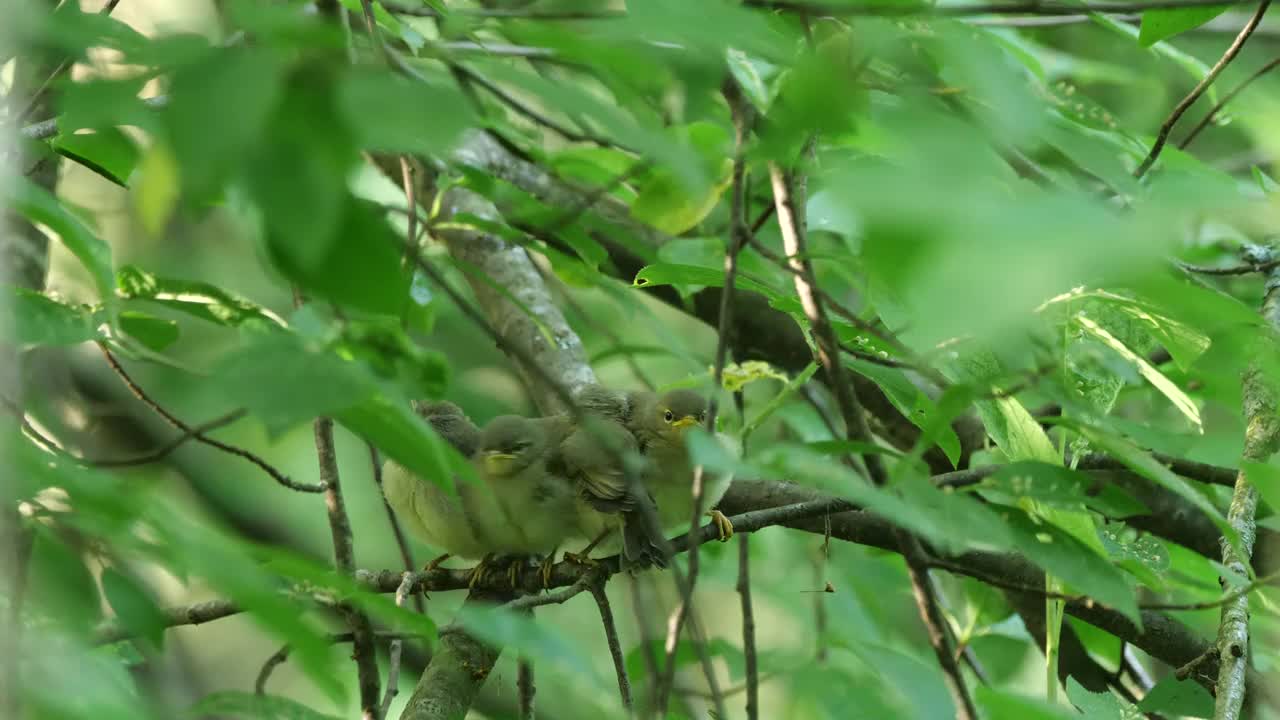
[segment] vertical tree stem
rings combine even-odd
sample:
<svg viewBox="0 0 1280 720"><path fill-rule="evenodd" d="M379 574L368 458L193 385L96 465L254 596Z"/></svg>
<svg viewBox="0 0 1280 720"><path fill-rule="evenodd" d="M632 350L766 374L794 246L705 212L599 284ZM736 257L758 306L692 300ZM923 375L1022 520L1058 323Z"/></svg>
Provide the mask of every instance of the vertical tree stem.
<svg viewBox="0 0 1280 720"><path fill-rule="evenodd" d="M1265 463L1280 447L1280 418L1277 414L1277 390L1260 363L1254 362L1243 378L1243 406L1246 428L1242 467L1237 477L1227 518L1228 522L1238 535L1238 546L1222 538L1223 564L1240 577L1248 577L1251 558L1256 538L1255 518L1259 492L1248 477L1248 463ZM1222 606L1217 648L1220 661L1214 716L1215 720L1237 720L1244 702L1249 655L1249 594L1243 593ZM1268 273L1262 311L1269 332L1259 341L1255 357L1276 353L1275 331L1280 329L1280 267Z"/></svg>
<svg viewBox="0 0 1280 720"><path fill-rule="evenodd" d="M334 444L332 418L323 417L315 419L314 428L320 479L326 489L324 494L334 550L335 565L342 574L353 577L355 572L353 537L342 494ZM348 603L343 603L338 606L353 635L353 654L356 664L362 719L377 720L380 706L378 669L371 625L367 617Z"/></svg>
<svg viewBox="0 0 1280 720"><path fill-rule="evenodd" d="M759 720L759 677L755 635L755 623L751 592L749 568L750 564L749 542L750 534L743 533L738 536L739 554L739 569L737 588L741 602L743 645L746 679L746 713L748 720Z"/></svg>
<svg viewBox="0 0 1280 720"><path fill-rule="evenodd" d="M848 439L870 443L872 438L866 419L852 384L848 382L840 362L838 341L816 291L816 284L807 251L804 228L791 192L790 180L780 165L772 161L769 166L776 211L785 249L798 295L814 336L819 362L823 367L845 422ZM906 563L914 597L949 691L956 706L957 717L963 720L975 720L977 714L957 662L949 646L942 617L928 577L928 559L916 536L896 527L894 534ZM873 483L882 487L888 478L879 454L869 453L862 458Z"/></svg>

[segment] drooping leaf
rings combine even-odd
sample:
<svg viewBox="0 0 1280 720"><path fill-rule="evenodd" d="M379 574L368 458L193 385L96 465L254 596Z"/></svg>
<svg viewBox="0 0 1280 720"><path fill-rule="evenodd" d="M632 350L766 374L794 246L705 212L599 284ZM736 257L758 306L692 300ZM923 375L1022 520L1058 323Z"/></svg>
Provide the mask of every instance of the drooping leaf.
<svg viewBox="0 0 1280 720"><path fill-rule="evenodd" d="M1180 680L1170 675L1158 682L1143 698L1138 704L1138 709L1144 712L1203 718L1211 718L1214 714L1214 699L1199 683L1191 679Z"/></svg>
<svg viewBox="0 0 1280 720"><path fill-rule="evenodd" d="M65 209L56 197L27 178L17 178L15 187L11 190L10 203L14 209L33 222L43 224L50 228L85 268L93 279L103 301L111 302L113 284L111 249L77 218Z"/></svg>
<svg viewBox="0 0 1280 720"><path fill-rule="evenodd" d="M900 369L877 364L855 357L844 357L843 361L846 366L874 382L884 393L897 410L915 426L922 428L930 421L932 414L936 413L936 404L918 387L912 383ZM959 438L949 424L941 428L938 444L954 466L959 460L961 450Z"/></svg>
<svg viewBox="0 0 1280 720"><path fill-rule="evenodd" d="M238 718L249 720L339 720L334 716L322 713L291 699L273 695L260 695L248 692L229 690L224 690L207 695L186 711L186 716L192 718L203 718L211 716Z"/></svg>
<svg viewBox="0 0 1280 720"><path fill-rule="evenodd" d="M133 265L125 265L116 274L117 294L124 299L149 301L212 322L229 326L237 326L248 320L257 319L283 325L283 321L273 313L247 300L208 283L157 276Z"/></svg>
<svg viewBox="0 0 1280 720"><path fill-rule="evenodd" d="M1173 403L1176 408L1198 428L1202 430L1199 408L1188 396L1162 373L1101 326L1086 315L1077 315L1076 320L1083 328L1137 367L1141 375L1145 378Z"/></svg>
<svg viewBox="0 0 1280 720"><path fill-rule="evenodd" d="M59 135L49 143L58 153L86 167L110 181L122 187L127 186L131 174L139 159L139 152L133 141L118 128L110 127L99 131Z"/></svg>
<svg viewBox="0 0 1280 720"><path fill-rule="evenodd" d="M445 155L457 142L464 130L474 124L470 103L455 85L431 84L425 81L393 75L387 71L354 70L342 76L337 85L337 105L346 123L354 132L361 146L372 150Z"/></svg>
<svg viewBox="0 0 1280 720"><path fill-rule="evenodd" d="M109 604L122 625L129 630L132 635L149 641L154 648L163 649L164 631L168 624L165 617L150 594L140 584L136 579L113 568L106 568L101 575L103 591Z"/></svg>
<svg viewBox="0 0 1280 720"><path fill-rule="evenodd" d="M42 293L16 287L10 287L9 306L14 316L14 339L21 345L72 345L98 338L98 334L91 314L84 309L59 302Z"/></svg>
<svg viewBox="0 0 1280 720"><path fill-rule="evenodd" d="M1161 9L1153 9L1143 12L1139 36L1139 43L1144 46L1150 46L1157 42L1198 27L1217 17L1230 8L1230 5Z"/></svg>
<svg viewBox="0 0 1280 720"><path fill-rule="evenodd" d="M117 319L120 328L123 332L152 350L160 351L177 341L180 331L177 323L142 312L131 310L123 310L118 314Z"/></svg>

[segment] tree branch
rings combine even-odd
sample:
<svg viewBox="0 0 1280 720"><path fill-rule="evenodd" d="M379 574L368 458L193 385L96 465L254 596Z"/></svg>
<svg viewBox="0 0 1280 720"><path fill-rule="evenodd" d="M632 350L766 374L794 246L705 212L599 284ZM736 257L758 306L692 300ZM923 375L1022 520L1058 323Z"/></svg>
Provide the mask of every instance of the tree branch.
<svg viewBox="0 0 1280 720"><path fill-rule="evenodd" d="M1218 103L1214 105L1178 145L1178 149L1184 149L1191 144L1203 129L1207 127L1221 110L1227 104L1252 83L1280 65L1280 56L1265 64L1222 96Z"/></svg>
<svg viewBox="0 0 1280 720"><path fill-rule="evenodd" d="M219 441L205 436L199 428L194 428L177 417L148 395L125 370L105 343L97 342L99 347L111 369L117 374L136 397L158 414L171 425L200 442L225 452L242 458L256 465L284 487L302 492L317 493L325 491L324 483L310 484L293 481L258 455L243 448Z"/></svg>
<svg viewBox="0 0 1280 720"><path fill-rule="evenodd" d="M845 423L846 436L850 441L873 442L869 427L853 385L845 380L838 341L820 300L813 289L816 285L805 242L805 230L793 200L789 179L777 162L771 162L769 166L777 215L782 233L784 248L795 273L795 286L814 338L818 357L832 388ZM944 622L928 574L927 558L918 538L905 531L895 530L897 543L905 561L918 608L959 717L963 720L976 720L977 713L946 635ZM878 455L870 452L863 457L870 479L877 486L884 486L889 478Z"/></svg>
<svg viewBox="0 0 1280 720"><path fill-rule="evenodd" d="M1161 153L1173 127L1184 113L1192 106L1225 68L1234 59L1261 21L1270 4L1270 0L1263 0L1255 12L1221 57L1199 83L1174 108L1158 130L1157 136L1148 154L1135 170L1133 174L1135 178L1142 178L1155 162Z"/></svg>
<svg viewBox="0 0 1280 720"><path fill-rule="evenodd" d="M333 421L325 416L314 421L314 433L321 483L325 488L325 499L332 539L336 569L343 575L353 576L355 571L353 537L342 494L333 436ZM362 718L366 720L379 720L379 677L371 624L367 616L348 603L339 604L339 609L353 635L353 656L356 663Z"/></svg>
<svg viewBox="0 0 1280 720"><path fill-rule="evenodd" d="M1247 578L1256 537L1255 518L1258 500L1258 490L1248 475L1250 463L1265 463L1280 447L1280 420L1277 390L1262 362L1255 360L1243 378L1243 411L1246 427L1242 466L1234 488L1227 520L1238 536L1238 545L1222 539L1222 563L1232 571ZM1249 598L1242 594L1222 607L1216 650L1221 662L1217 681L1214 720L1234 720L1239 717L1246 693L1246 673L1249 661ZM1261 311L1267 327L1257 344L1255 358L1274 355L1276 348L1275 331L1280 330L1280 269L1269 272Z"/></svg>

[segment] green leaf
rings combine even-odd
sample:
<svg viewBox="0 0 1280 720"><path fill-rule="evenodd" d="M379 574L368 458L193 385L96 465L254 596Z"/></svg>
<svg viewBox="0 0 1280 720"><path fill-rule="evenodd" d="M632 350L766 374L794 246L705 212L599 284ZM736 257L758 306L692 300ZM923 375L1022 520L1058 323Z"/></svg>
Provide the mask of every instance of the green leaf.
<svg viewBox="0 0 1280 720"><path fill-rule="evenodd" d="M165 142L154 142L143 157L137 172L138 177L133 192L133 205L142 226L151 236L160 236L172 216L181 194L181 173L172 151Z"/></svg>
<svg viewBox="0 0 1280 720"><path fill-rule="evenodd" d="M164 632L168 625L165 615L160 610L151 596L136 580L113 568L109 567L103 570L101 578L102 587L107 600L119 621L133 636L145 639L158 650L163 648Z"/></svg>
<svg viewBox="0 0 1280 720"><path fill-rule="evenodd" d="M133 265L125 265L116 274L117 294L124 299L149 301L214 323L229 326L237 326L248 320L263 320L279 325L285 324L277 315L247 300L215 286L207 283L157 276Z"/></svg>
<svg viewBox="0 0 1280 720"><path fill-rule="evenodd" d="M777 71L775 66L762 60L755 59L740 50L729 48L726 52L726 56L728 68L734 79L745 95L757 109L763 112L767 111L773 99L773 94L766 79L773 77Z"/></svg>
<svg viewBox="0 0 1280 720"><path fill-rule="evenodd" d="M142 312L130 310L125 310L120 312L117 318L119 326L122 331L140 342L150 350L161 351L178 340L180 332L177 323L173 321L160 318Z"/></svg>
<svg viewBox="0 0 1280 720"><path fill-rule="evenodd" d="M854 357L844 356L843 361L846 366L874 382L884 393L897 410L913 424L922 429L926 426L937 411L936 404L919 388L912 383L900 369L877 364ZM953 428L947 425L940 430L937 443L954 467L959 460L961 449L959 439Z"/></svg>
<svg viewBox="0 0 1280 720"><path fill-rule="evenodd" d="M1233 543L1237 541L1238 535L1215 505L1192 485L1146 453L1125 440L1080 423L1064 420L1063 424L1076 430L1092 444L1121 461L1125 466L1186 500L1206 514Z"/></svg>
<svg viewBox="0 0 1280 720"><path fill-rule="evenodd" d="M874 443L839 440L817 441L805 443L806 447L817 453L833 455L865 454L872 453L893 456L901 456L900 452L893 448Z"/></svg>
<svg viewBox="0 0 1280 720"><path fill-rule="evenodd" d="M1149 512L1145 506L1125 491L1109 483L1101 483L1089 475L1054 464L1035 461L1021 461L1004 466L980 485L980 494L990 501L1017 507L1029 508L1024 501L1033 501L1044 506L1075 510L1084 506L1113 518L1122 518Z"/></svg>
<svg viewBox="0 0 1280 720"><path fill-rule="evenodd" d="M377 386L359 366L325 350L308 345L290 332L271 331L257 335L222 360L213 377L218 391L233 404L247 406L264 424L270 436L277 437L290 428L304 421L350 408L372 397Z"/></svg>
<svg viewBox="0 0 1280 720"><path fill-rule="evenodd" d="M89 272L104 302L110 302L113 286L112 264L110 247L100 239L77 218L65 209L56 197L27 178L23 177L18 179L10 201L13 208L32 222L44 224L57 234L61 241Z"/></svg>
<svg viewBox="0 0 1280 720"><path fill-rule="evenodd" d="M639 287L648 287L664 285L699 285L711 287L722 287L724 280L724 273L715 269L690 265L660 263L643 267L636 275L632 285ZM738 274L734 287L755 292L772 299L778 297L778 293L767 286Z"/></svg>
<svg viewBox="0 0 1280 720"><path fill-rule="evenodd" d="M186 711L186 717L203 718L211 716L242 718L249 720L339 720L335 716L324 714L290 699L272 695L259 695L247 692L226 690L212 693L203 698Z"/></svg>
<svg viewBox="0 0 1280 720"><path fill-rule="evenodd" d="M1274 179L1258 166L1254 165L1251 169L1252 174L1259 187L1264 194L1271 194L1280 188L1280 183L1277 183Z"/></svg>
<svg viewBox="0 0 1280 720"><path fill-rule="evenodd" d="M1080 540L1071 532L1048 522L1038 521L1021 512L1011 511L1003 514L1006 524L1015 538L1015 545L1021 552L1051 575L1069 584L1075 591L1083 593L1129 617L1136 624L1141 624L1138 606L1126 576L1092 546Z"/></svg>
<svg viewBox="0 0 1280 720"><path fill-rule="evenodd" d="M9 302L15 319L15 339L21 345L72 345L99 338L92 316L84 309L61 303L43 294L22 288L10 287L11 294Z"/></svg>
<svg viewBox="0 0 1280 720"><path fill-rule="evenodd" d="M1021 720L1079 720L1079 716L1063 708L1038 699L1034 699L995 690L986 685L978 685L974 692L976 702L983 711L984 716L994 718L1017 718Z"/></svg>
<svg viewBox="0 0 1280 720"><path fill-rule="evenodd" d="M1137 706L1140 711L1147 713L1159 713L1174 716L1183 716L1201 718L1211 718L1214 714L1214 699L1201 685L1192 679L1180 680L1175 677L1169 676L1158 682L1142 699Z"/></svg>
<svg viewBox="0 0 1280 720"><path fill-rule="evenodd" d="M1194 29L1206 23L1229 9L1230 5L1211 6L1165 9L1150 9L1143 13L1138 43L1145 47L1183 32Z"/></svg>
<svg viewBox="0 0 1280 720"><path fill-rule="evenodd" d="M706 188L690 189L680 182L673 173L658 171L641 187L639 195L630 207L634 218L668 234L678 235L694 227L706 217L718 204L721 196L731 183L732 160L726 160L719 178Z"/></svg>
<svg viewBox="0 0 1280 720"><path fill-rule="evenodd" d="M1161 41L1152 44L1149 50L1168 59L1181 68L1193 82L1198 82L1209 73L1210 69L1205 63L1194 56L1181 50L1167 42ZM1095 23L1116 33L1135 40L1139 39L1140 30L1126 23L1123 23L1107 15L1098 13L1089 13L1090 19ZM1217 104L1217 89L1211 85L1207 92L1207 98L1210 103Z"/></svg>
<svg viewBox="0 0 1280 720"><path fill-rule="evenodd" d="M336 89L336 104L345 122L353 131L362 147L378 151L419 153L431 155L445 155L457 142L463 131L474 124L470 103L454 85L438 85L390 74L384 70L352 69L339 80Z"/></svg>
<svg viewBox="0 0 1280 720"><path fill-rule="evenodd" d="M458 478L466 482L475 481L474 467L424 422L405 404L390 401L382 396L376 396L361 403L344 409L335 413L336 419L349 429L372 443L385 455L452 494Z"/></svg>
<svg viewBox="0 0 1280 720"><path fill-rule="evenodd" d="M401 268L400 260L402 243L376 204L344 195L339 229L335 234L338 239L319 248L309 246L313 240L291 232L284 235L272 232L268 239L273 258L279 268L305 291L346 306L383 314L399 315L408 293L410 275Z"/></svg>
<svg viewBox="0 0 1280 720"><path fill-rule="evenodd" d="M281 66L273 49L255 45L238 44L229 48L211 51L199 61L178 69L172 79L169 103L163 114L170 146L181 170L181 184L185 193L197 202L206 202L212 199L261 135L279 99L282 82ZM306 159L295 156L293 162Z"/></svg>
<svg viewBox="0 0 1280 720"><path fill-rule="evenodd" d="M126 187L130 176L139 159L139 152L133 141L118 128L109 127L94 132L59 135L50 141L51 146L60 154L86 167L115 184Z"/></svg>
<svg viewBox="0 0 1280 720"><path fill-rule="evenodd" d="M1069 677L1067 681L1067 695L1070 700L1083 714L1086 720L1122 720L1126 717L1125 708L1120 699L1108 692L1094 693L1084 688L1075 677Z"/></svg>
<svg viewBox="0 0 1280 720"><path fill-rule="evenodd" d="M1104 328L1090 318L1082 314L1077 314L1074 320L1089 333L1096 337L1128 361L1137 367L1140 373L1145 378L1172 402L1177 409L1185 416L1203 433L1203 428L1198 407L1187 395L1163 374L1139 355L1131 350Z"/></svg>

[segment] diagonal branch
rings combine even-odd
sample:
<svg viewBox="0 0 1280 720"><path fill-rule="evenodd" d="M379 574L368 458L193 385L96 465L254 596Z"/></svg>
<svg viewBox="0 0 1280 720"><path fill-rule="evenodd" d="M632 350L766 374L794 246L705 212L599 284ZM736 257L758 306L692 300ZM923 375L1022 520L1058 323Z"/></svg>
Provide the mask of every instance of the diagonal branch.
<svg viewBox="0 0 1280 720"><path fill-rule="evenodd" d="M1135 170L1133 174L1135 178L1142 178L1157 160L1167 142L1170 132L1181 117L1199 98L1238 54L1261 21L1269 6L1271 0L1263 0L1255 12L1221 57L1199 83L1174 108L1158 130L1157 136L1148 154Z"/></svg>
<svg viewBox="0 0 1280 720"><path fill-rule="evenodd" d="M278 483L288 488L302 492L318 493L325 490L323 483L317 484L300 483L289 478L258 455L243 448L207 437L199 428L193 428L165 408L144 391L133 379L120 363L105 343L99 342L98 345L111 369L117 374L136 397L158 414L171 425L202 443L244 459L256 465L269 475Z"/></svg>
<svg viewBox="0 0 1280 720"><path fill-rule="evenodd" d="M816 285L806 246L805 229L798 213L789 178L777 162L770 162L770 171L776 210L788 260L795 270L794 283L814 337L818 359L832 388L845 423L847 439L871 443L872 436L853 385L846 380L839 355L839 343L819 297L814 290ZM928 574L927 557L917 537L901 530L895 530L895 535L907 567L917 605L956 708L957 716L963 720L976 720L977 714L945 632L945 626ZM888 477L879 455L871 452L862 457L871 480L875 485L884 485Z"/></svg>

